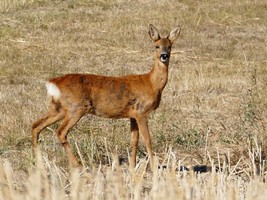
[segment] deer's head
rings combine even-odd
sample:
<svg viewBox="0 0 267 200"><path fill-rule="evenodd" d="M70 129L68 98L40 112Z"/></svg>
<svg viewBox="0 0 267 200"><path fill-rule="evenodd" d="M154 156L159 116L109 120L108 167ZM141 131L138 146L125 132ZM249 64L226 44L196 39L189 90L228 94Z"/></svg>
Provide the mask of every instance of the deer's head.
<svg viewBox="0 0 267 200"><path fill-rule="evenodd" d="M149 34L152 40L154 41L156 50L156 56L158 60L165 64L169 62L171 51L172 45L176 39L177 39L180 34L180 30L181 30L180 26L175 27L167 36L162 38L159 33L156 27L151 24L149 26Z"/></svg>

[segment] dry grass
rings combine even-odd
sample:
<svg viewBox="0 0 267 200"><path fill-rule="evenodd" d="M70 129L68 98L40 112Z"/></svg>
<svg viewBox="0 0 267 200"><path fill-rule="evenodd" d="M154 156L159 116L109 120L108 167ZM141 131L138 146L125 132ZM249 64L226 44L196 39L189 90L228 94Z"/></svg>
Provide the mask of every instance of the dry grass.
<svg viewBox="0 0 267 200"><path fill-rule="evenodd" d="M156 1L148 0L138 2L117 0L103 1L75 0L57 1L47 0L1 0L0 5L0 149L2 161L0 172L0 181L1 199L16 199L17 195L23 199L38 199L42 196L52 199L85 199L89 196L95 199L113 199L119 194L121 199L133 198L162 199L162 194L168 199L213 199L259 199L266 193L264 180L265 172L267 105L267 53L266 49L267 21L266 4L264 0L248 1L227 0L223 1L185 1L163 0ZM56 126L51 127L42 133L41 142L44 164L36 163L31 151L31 124L46 110L48 101L44 85L46 79L63 74L75 72L114 75L136 74L147 72L153 61L153 46L146 31L150 22L166 33L178 23L182 28L182 36L174 46L170 66L169 81L164 91L159 109L151 115L150 124L153 148L159 159L160 163L166 165L170 156L176 166L180 162L183 166L212 165L229 169L219 173L208 173L197 175L183 175L170 169L160 170L153 175L139 167L136 176L131 177L127 171L127 167L112 169L114 148L123 163L127 163L130 141L129 122L125 120L116 120L102 119L90 116L84 117L69 135L71 143L87 170L80 174L68 172L67 160L65 154L54 133ZM139 147L139 157L142 164L145 157L145 148L141 140ZM78 188L82 191L78 194L86 196L75 196ZM33 191L29 189L37 185L37 189Z"/></svg>
<svg viewBox="0 0 267 200"><path fill-rule="evenodd" d="M214 167L211 172L203 174L199 173L197 174L185 172L177 172L175 169L177 163L170 163L169 169L158 169L152 175L146 171L147 163L143 158L139 163L135 173L131 174L126 167L118 166L114 161L111 167L100 166L91 170L85 168L80 171L77 169L67 173L64 169L58 167L46 157L39 154L37 160L36 166L29 169L30 173L25 184L16 178L10 163L6 161L1 164L0 171L1 178L0 199L53 199L57 200L66 199L78 200L83 199L165 199L192 199L196 200L207 199L253 199L262 200L266 198L267 192L266 185L262 180L267 175L256 176L245 181L236 171L237 165L228 168L225 164L217 173ZM173 162L172 158L170 151L169 157Z"/></svg>

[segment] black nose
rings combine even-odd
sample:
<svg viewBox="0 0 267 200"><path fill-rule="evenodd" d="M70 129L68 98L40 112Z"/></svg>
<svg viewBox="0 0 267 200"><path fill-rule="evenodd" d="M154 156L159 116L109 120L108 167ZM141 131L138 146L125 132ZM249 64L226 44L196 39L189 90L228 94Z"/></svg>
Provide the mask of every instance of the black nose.
<svg viewBox="0 0 267 200"><path fill-rule="evenodd" d="M168 54L161 54L161 56L160 57L162 62L166 62L167 61L169 57Z"/></svg>

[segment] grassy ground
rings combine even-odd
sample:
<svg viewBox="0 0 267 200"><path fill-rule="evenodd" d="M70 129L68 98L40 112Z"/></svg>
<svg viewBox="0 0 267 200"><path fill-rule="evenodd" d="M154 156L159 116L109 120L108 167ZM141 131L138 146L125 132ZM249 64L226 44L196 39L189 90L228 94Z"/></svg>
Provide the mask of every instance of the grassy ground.
<svg viewBox="0 0 267 200"><path fill-rule="evenodd" d="M245 191L253 190L253 183L258 186L260 195L265 173L264 162L267 151L266 143L267 101L267 40L267 4L264 0L247 1L228 0L222 1L200 1L188 0L184 1L164 0L155 1L147 0L138 2L117 0L104 1L76 0L1 0L0 5L0 152L2 161L1 180L7 181L10 169L13 178L8 179L13 183L8 186L12 194L16 189L21 192L35 182L30 179L41 173L56 173L55 181L60 181L63 175L68 178L68 166L65 154L55 135L56 124L42 132L41 139L42 158L46 161L42 170L34 170L34 161L31 149L31 124L46 111L48 104L44 83L49 78L68 73L91 73L115 76L148 72L153 62L153 46L147 33L149 23L154 24L162 33L166 33L178 23L182 28L182 35L173 48L170 66L169 81L163 93L161 105L150 117L150 125L153 149L162 164L168 163L169 158L184 166L211 165L221 166L225 162L229 177L223 183L226 188L223 193L209 189L213 183L208 180L217 177L216 182L220 174L183 181L178 178L176 182L182 188L182 183L192 185L199 190L199 197L214 195L219 198L232 193L240 194L240 183ZM107 181L112 170L113 153L117 153L121 160L127 163L130 140L129 121L102 119L86 115L69 134L71 144L86 168L97 178L84 181L83 189L97 187L97 180ZM140 187L128 185L123 188L124 181L130 178L123 170L118 174L126 178L118 180L119 190L126 190L133 193L156 199L157 195L155 184L163 184L157 187L166 187L179 175L167 174L157 177L165 177L167 186L160 180L155 180L148 171L144 171ZM109 192L111 185L103 185L101 192L94 199L104 199ZM138 155L141 161L147 155L141 139ZM67 198L61 190L69 185L63 181L59 188L62 199ZM96 175L100 162L104 168L103 177ZM254 179L255 174L260 174L260 179ZM207 185L199 184L205 178ZM19 184L19 180L24 180L26 184Z"/></svg>

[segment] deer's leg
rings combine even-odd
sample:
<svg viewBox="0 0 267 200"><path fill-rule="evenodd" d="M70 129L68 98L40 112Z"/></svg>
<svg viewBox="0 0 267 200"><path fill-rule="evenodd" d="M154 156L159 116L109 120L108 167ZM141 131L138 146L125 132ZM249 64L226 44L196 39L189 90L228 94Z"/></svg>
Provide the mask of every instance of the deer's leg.
<svg viewBox="0 0 267 200"><path fill-rule="evenodd" d="M146 146L147 151L149 156L151 168L153 171L154 164L153 159L153 155L152 151L151 142L149 131L148 124L148 118L146 117L140 117L136 118L137 123L140 131L140 133L143 139Z"/></svg>
<svg viewBox="0 0 267 200"><path fill-rule="evenodd" d="M77 159L74 155L72 151L68 141L67 140L67 136L69 129L71 129L79 120L83 115L84 114L80 111L76 111L75 113L71 112L68 113L63 120L62 124L60 126L57 131L57 135L67 154L69 161L69 162L72 167L76 167L79 166L78 160Z"/></svg>
<svg viewBox="0 0 267 200"><path fill-rule="evenodd" d="M62 119L64 115L64 112L58 104L53 101L52 101L50 105L50 109L46 115L42 118L33 123L32 128L32 144L33 148L35 148L37 147L39 135L42 130L48 126Z"/></svg>
<svg viewBox="0 0 267 200"><path fill-rule="evenodd" d="M130 169L133 170L136 164L136 159L137 149L139 138L139 130L138 125L135 119L131 118L130 121L131 125L129 126L131 127L132 141L131 148L132 146L132 153L130 163Z"/></svg>

